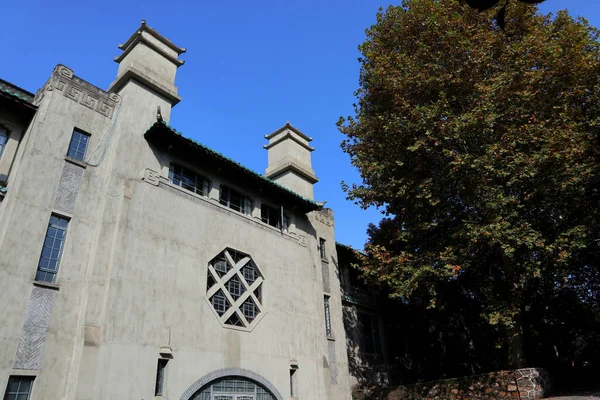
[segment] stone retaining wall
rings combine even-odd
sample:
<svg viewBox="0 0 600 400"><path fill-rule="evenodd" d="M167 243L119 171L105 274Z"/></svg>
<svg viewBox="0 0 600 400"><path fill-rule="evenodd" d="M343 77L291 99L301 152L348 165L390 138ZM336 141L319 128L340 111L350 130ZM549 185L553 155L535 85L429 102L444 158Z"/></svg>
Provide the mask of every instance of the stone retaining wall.
<svg viewBox="0 0 600 400"><path fill-rule="evenodd" d="M356 393L355 399L400 400L436 400L441 399L456 400L479 399L483 400L502 399L539 399L549 394L550 388L550 381L549 376L545 370L537 368L526 368L512 371L500 371L487 374L476 375L439 381L426 382L400 386L390 391L376 391Z"/></svg>

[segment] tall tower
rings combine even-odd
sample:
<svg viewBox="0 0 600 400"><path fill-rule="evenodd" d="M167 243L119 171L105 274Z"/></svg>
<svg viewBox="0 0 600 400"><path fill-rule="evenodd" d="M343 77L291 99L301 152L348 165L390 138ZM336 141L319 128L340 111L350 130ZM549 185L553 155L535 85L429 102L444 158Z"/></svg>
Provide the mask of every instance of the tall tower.
<svg viewBox="0 0 600 400"><path fill-rule="evenodd" d="M268 150L268 165L265 176L308 199L314 199L313 184L319 181L312 168L311 157L311 153L315 149L308 144L313 140L288 122L284 126L264 137L270 142L263 147Z"/></svg>
<svg viewBox="0 0 600 400"><path fill-rule="evenodd" d="M184 64L184 60L179 60L178 56L187 50L177 46L146 24L144 19L140 27L124 44L119 45L119 49L123 50L122 54L115 58L115 62L120 63L116 79L111 85L108 91L120 93L127 91L127 84L133 81L149 89L163 99L164 104L161 108L161 112L165 121L169 120L171 108L181 100L175 82L175 78L178 67Z"/></svg>

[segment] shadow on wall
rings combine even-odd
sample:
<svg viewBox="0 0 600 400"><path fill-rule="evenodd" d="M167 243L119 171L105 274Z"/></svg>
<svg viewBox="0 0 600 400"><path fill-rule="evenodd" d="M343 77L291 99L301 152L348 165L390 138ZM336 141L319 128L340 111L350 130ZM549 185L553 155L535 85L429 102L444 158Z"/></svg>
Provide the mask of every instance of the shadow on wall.
<svg viewBox="0 0 600 400"><path fill-rule="evenodd" d="M373 354L361 352L361 345L360 340L362 328L359 323L357 308L345 306L343 310L343 320L346 333L346 337L349 369L350 375L356 379L358 387L387 386L389 383L389 369L383 354Z"/></svg>

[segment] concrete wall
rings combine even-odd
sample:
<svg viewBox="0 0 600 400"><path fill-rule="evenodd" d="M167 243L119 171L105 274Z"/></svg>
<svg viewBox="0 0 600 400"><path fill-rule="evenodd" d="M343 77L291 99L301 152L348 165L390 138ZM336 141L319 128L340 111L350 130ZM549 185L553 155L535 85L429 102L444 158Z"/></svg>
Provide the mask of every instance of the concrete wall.
<svg viewBox="0 0 600 400"><path fill-rule="evenodd" d="M196 380L219 368L242 368L257 373L273 384L284 397L289 397L289 371L291 362L297 362L298 399L349 399L349 392L346 354L332 216L327 210L293 217L295 224L287 235L251 217L242 216L210 199L194 198L164 181L170 156L151 147L142 136L155 120L157 105L168 121L171 103L132 80L115 96L93 87L59 66L36 98L39 108L37 118L26 134L18 171L11 184L0 223L0 303L6 305L0 330L0 387L4 387L9 375L36 374L32 399L152 399L160 346L171 345L174 357L168 364L165 384L166 398L178 399ZM222 327L206 298L207 263L227 246L251 255L264 275L264 316L251 332ZM33 281L48 222L52 212L71 218L56 284L37 284ZM74 127L91 134L87 167L64 159ZM333 337L326 338L323 307L324 281L328 279ZM143 179L148 169L164 176L158 186ZM321 260L318 250L319 237L326 238L328 260ZM103 101L111 110L98 108ZM38 291L46 296L36 301Z"/></svg>

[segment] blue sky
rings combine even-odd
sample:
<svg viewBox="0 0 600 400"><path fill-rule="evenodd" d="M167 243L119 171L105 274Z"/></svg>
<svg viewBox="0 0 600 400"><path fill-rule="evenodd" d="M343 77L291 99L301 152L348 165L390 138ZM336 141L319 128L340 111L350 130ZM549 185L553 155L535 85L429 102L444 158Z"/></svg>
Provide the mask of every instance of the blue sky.
<svg viewBox="0 0 600 400"><path fill-rule="evenodd" d="M0 1L2 57L0 77L33 92L45 82L56 64L61 63L73 69L77 75L105 89L116 76L117 64L111 60L120 53L116 44L122 43L139 27L141 19L187 51L181 58L187 62L179 69L176 83L183 100L173 110L171 124L183 133L261 173L265 171L267 159L264 136L289 121L314 139L313 167L320 180L315 186L315 197L335 210L337 241L359 248L365 243L367 224L381 219L378 210L362 210L347 199L339 182L359 182L359 176L340 147L343 137L334 126L339 117L352 114L353 92L357 89L359 68L357 47L364 39L364 30L374 22L377 9L391 3L365 0L236 1L72 1L28 1ZM548 0L540 7L544 13L566 8L573 14L585 16L594 26L600 26L600 2L589 0Z"/></svg>

